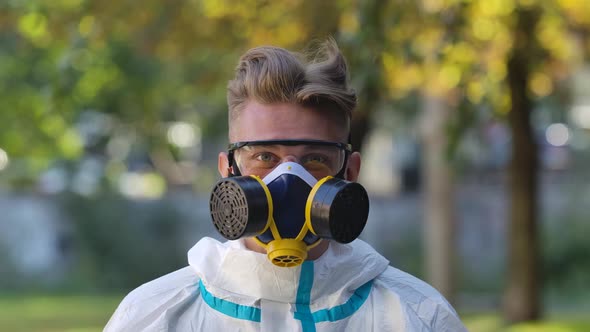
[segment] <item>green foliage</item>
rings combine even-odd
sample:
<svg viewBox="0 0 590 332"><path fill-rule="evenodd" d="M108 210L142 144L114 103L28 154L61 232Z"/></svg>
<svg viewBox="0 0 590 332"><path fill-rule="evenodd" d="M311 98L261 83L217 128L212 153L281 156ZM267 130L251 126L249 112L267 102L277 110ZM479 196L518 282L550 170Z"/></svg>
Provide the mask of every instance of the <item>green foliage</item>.
<svg viewBox="0 0 590 332"><path fill-rule="evenodd" d="M21 280L21 276L18 274L17 269L15 265L8 256L8 249L4 243L0 242L0 260L3 264L0 264L0 289L15 289L23 286L19 284L19 280Z"/></svg>
<svg viewBox="0 0 590 332"><path fill-rule="evenodd" d="M133 202L116 195L106 194L91 198L69 195L63 199L63 209L69 213L67 217L73 220L73 244L77 254L74 260L71 284L67 288L106 290L131 289L151 280L187 265L186 258L187 249L179 241L182 231L179 226L183 219L181 215L163 201L153 202Z"/></svg>
<svg viewBox="0 0 590 332"><path fill-rule="evenodd" d="M1 2L0 21L0 148L6 152L11 161L11 168L19 168L19 174L14 174L14 170L5 171L11 183L28 187L45 168L56 160L81 158L87 153L88 143L77 127L83 114L89 110L111 116L115 125L133 133L148 155L165 144L166 133L160 129L170 121L187 121L199 127L205 139L225 138L227 117L225 101L225 88L241 53L253 45L268 44L297 48L317 36L324 38L337 32L340 12L349 2L335 4L304 0L281 2L174 1L169 3L155 0L143 1L140 6L134 3L75 0L49 1L32 0Z"/></svg>
<svg viewBox="0 0 590 332"><path fill-rule="evenodd" d="M560 289L580 290L587 288L587 282L590 278L590 241L588 241L587 234L590 234L590 225L584 217L570 216L558 221L548 226L545 231L543 238L544 259L543 272L549 287Z"/></svg>
<svg viewBox="0 0 590 332"><path fill-rule="evenodd" d="M573 70L586 50L570 31L589 25L588 7L584 2L496 1L433 1L415 2L393 1L383 4L373 1L357 2L345 0L329 3L306 0L282 2L253 1L241 3L211 0L162 2L154 0L144 1L140 7L133 3L73 0L51 1L3 1L0 28L0 99L4 102L0 114L0 146L11 158L40 159L78 158L83 154L82 143L73 133L79 114L89 109L109 114L147 139L148 147L160 145L164 138L156 129L164 122L197 115L205 137L223 136L225 117L225 86L239 55L248 47L263 44L300 48L313 39L337 36L350 61L354 83L360 94L361 108L358 113L369 117L386 102L411 97L417 91L445 96L452 105L461 105L465 100L474 105L489 104L495 112L506 112L509 99L504 82L514 14L519 8L537 8L541 16L537 35L543 50L535 53L530 89L537 96L546 96L555 91L555 86ZM451 129L451 151L472 117L462 112L461 107ZM367 109L363 109L364 98L368 98Z"/></svg>
<svg viewBox="0 0 590 332"><path fill-rule="evenodd" d="M416 227L417 228L406 229L403 235L400 235L393 240L388 242L384 247L378 250L391 262L391 265L403 270L403 271L423 279L425 278L423 269L424 253L420 228Z"/></svg>

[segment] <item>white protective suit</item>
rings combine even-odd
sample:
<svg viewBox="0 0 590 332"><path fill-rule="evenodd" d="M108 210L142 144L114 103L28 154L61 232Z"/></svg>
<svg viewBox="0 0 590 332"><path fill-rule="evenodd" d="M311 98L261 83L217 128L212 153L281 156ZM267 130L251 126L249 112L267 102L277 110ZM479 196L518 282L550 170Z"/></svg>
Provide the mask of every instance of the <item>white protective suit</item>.
<svg viewBox="0 0 590 332"><path fill-rule="evenodd" d="M105 328L106 332L119 331L372 331L422 331L453 332L466 331L455 311L435 289L415 277L389 266L389 262L366 243L358 239L349 244L330 243L329 249L317 260L304 262L301 266L288 268L274 266L265 255L247 250L242 240L221 243L211 238L203 238L188 253L189 266L145 284L133 291L123 300Z"/></svg>

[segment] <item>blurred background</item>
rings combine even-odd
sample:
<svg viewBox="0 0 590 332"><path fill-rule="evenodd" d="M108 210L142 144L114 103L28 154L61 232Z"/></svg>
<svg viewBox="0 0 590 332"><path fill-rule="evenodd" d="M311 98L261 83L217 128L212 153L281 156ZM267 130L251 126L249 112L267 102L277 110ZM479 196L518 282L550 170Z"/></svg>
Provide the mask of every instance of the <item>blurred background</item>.
<svg viewBox="0 0 590 332"><path fill-rule="evenodd" d="M208 208L208 193L217 179L217 154L226 148L227 116L225 89L240 55L252 46L270 44L301 51L333 35L346 56L360 102L353 121L353 144L363 155L361 180L371 195L370 219L362 236L397 267L430 282L452 302L471 331L590 331L590 245L587 209L590 203L590 5L587 0L348 0L326 1L300 0L271 1L187 0L104 1L80 0L0 0L0 331L100 331L126 292L150 280L186 265L186 251L204 235L219 238L211 224Z"/></svg>

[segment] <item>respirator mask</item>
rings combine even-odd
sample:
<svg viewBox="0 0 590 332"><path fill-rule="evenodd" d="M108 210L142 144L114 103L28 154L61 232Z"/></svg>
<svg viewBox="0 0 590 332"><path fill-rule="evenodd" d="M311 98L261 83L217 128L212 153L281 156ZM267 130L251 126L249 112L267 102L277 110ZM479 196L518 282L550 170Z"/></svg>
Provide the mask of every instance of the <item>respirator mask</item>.
<svg viewBox="0 0 590 332"><path fill-rule="evenodd" d="M359 237L368 219L369 203L367 192L360 184L344 180L338 177L326 176L316 180L317 174L311 174L305 158L302 165L295 162L284 162L273 165L274 169L262 178L255 175L243 176L232 176L221 180L214 186L210 198L210 210L214 226L223 237L232 240L247 237L254 237L258 244L266 249L268 258L275 266L288 267L300 265L307 257L307 252L325 239L333 240L340 243L348 243ZM242 165L243 169L253 166L258 166L271 158L258 158L248 165L248 158ZM313 156L314 165L320 162L325 163L330 160L331 155L323 159Z"/></svg>

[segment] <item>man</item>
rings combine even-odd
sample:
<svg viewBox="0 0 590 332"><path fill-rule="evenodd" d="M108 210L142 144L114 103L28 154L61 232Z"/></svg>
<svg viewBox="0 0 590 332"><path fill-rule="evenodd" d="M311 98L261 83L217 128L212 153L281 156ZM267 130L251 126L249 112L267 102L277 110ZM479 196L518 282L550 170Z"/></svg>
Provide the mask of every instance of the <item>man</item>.
<svg viewBox="0 0 590 332"><path fill-rule="evenodd" d="M324 43L313 59L307 61L300 55L275 47L256 47L243 55L236 70L236 76L228 85L230 150L219 154L218 167L223 179L212 194L211 209L215 225L225 237L239 239L222 243L209 238L201 239L188 253L189 266L141 286L126 297L106 326L105 331L450 331L466 331L455 311L437 291L420 280L390 266L388 261L363 241L354 239L362 229L368 209L362 187L352 185L359 175L362 157L348 146L351 116L356 103L356 94L348 87L346 62L333 40ZM322 210L329 215L320 217L313 209L323 204L338 206ZM323 187L335 195L318 197ZM341 211L338 218L332 218L333 210ZM295 195L301 188L306 188L303 195ZM354 207L343 212L339 209Z"/></svg>

